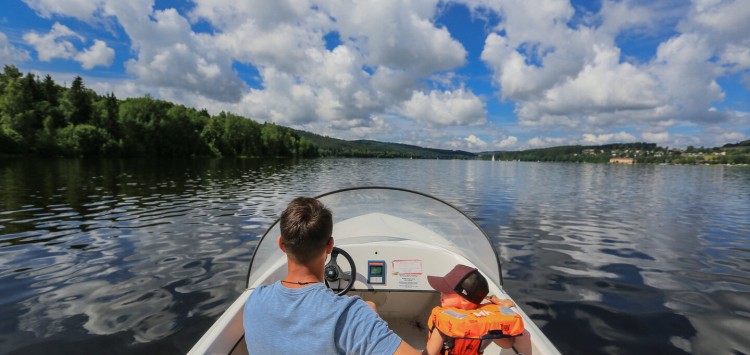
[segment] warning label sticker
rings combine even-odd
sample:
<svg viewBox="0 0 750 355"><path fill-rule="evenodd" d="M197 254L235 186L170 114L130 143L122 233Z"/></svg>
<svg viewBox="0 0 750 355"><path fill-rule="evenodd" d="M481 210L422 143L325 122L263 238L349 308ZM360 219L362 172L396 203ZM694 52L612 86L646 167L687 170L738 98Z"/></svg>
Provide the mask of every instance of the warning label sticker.
<svg viewBox="0 0 750 355"><path fill-rule="evenodd" d="M402 289L415 289L419 288L419 275L415 274L399 274L398 287Z"/></svg>
<svg viewBox="0 0 750 355"><path fill-rule="evenodd" d="M421 275L423 271L422 270L422 260L394 260L392 263L392 270L394 274L412 274Z"/></svg>

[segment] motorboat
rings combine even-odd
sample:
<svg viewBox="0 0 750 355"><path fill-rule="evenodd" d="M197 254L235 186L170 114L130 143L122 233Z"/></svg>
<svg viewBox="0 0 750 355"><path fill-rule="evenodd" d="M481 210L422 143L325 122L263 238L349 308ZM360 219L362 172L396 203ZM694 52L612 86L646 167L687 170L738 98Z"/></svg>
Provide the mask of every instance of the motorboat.
<svg viewBox="0 0 750 355"><path fill-rule="evenodd" d="M329 287L340 294L355 295L374 303L379 314L402 339L417 349L424 349L428 336L427 321L432 309L440 304L440 294L428 284L427 275L443 276L459 263L477 268L488 281L491 294L503 299L512 299L503 288L500 258L496 247L488 236L472 219L449 203L423 193L399 188L377 187L360 187L340 190L316 197L332 210L334 222L333 235L336 248L327 261L325 278ZM249 266L246 288L192 348L188 354L247 354L248 350L244 341L243 320L244 305L255 288L282 280L287 274L286 256L277 245L280 230L278 219L267 231L258 243ZM483 354L517 354L552 355L560 353L517 303L512 309L522 317L527 334L510 349L504 349L491 342Z"/></svg>

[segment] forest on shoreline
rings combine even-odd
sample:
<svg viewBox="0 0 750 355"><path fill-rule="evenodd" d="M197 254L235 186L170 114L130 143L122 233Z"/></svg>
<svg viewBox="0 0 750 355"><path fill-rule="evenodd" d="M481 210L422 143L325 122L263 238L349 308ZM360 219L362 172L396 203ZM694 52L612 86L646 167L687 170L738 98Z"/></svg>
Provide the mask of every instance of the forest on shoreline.
<svg viewBox="0 0 750 355"><path fill-rule="evenodd" d="M478 153L478 159L491 160L520 161L559 162L592 163L606 163L615 158L632 158L635 164L672 164L687 165L710 164L743 165L750 164L750 140L732 144L727 144L721 147L696 147L690 146L685 149L678 149L658 146L654 143L618 143L593 146L562 146L511 152L500 151Z"/></svg>
<svg viewBox="0 0 750 355"><path fill-rule="evenodd" d="M282 157L317 157L319 154L315 145L300 136L292 129L271 123L259 123L241 116L223 112L212 116L205 110L198 110L149 97L118 99L112 94L100 95L85 86L81 77L76 77L69 88L60 86L48 75L42 79L31 73L24 75L15 67L6 65L0 76L0 154L10 156L135 157L183 157L206 156Z"/></svg>
<svg viewBox="0 0 750 355"><path fill-rule="evenodd" d="M348 141L297 130L267 122L261 123L245 117L225 112L212 116L205 109L199 110L148 96L118 100L113 93L101 95L86 87L81 77L77 76L68 88L55 83L49 74L42 78L32 73L23 74L15 66L5 65L0 77L0 157L36 156L41 157L296 157L305 158L328 157L408 158L427 159L459 159L579 162L603 163L614 157L631 157L636 163L713 164L750 164L750 141L728 144L720 148L689 147L685 150L664 148L652 143L623 143L594 146L566 146L518 151L501 151L473 153L464 151L427 148L412 145L364 140Z"/></svg>

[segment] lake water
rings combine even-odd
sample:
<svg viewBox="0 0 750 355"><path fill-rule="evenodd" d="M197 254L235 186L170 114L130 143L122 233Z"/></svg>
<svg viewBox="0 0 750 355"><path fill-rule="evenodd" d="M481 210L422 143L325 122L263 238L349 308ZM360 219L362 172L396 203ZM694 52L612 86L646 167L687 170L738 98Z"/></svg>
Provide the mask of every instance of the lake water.
<svg viewBox="0 0 750 355"><path fill-rule="evenodd" d="M325 159L297 161L221 160L152 161L132 160L26 160L0 160L0 354L137 353L185 353L243 289L253 246L292 197L316 195L341 188L378 185L407 188L437 196L464 211L486 230L500 250L506 289L564 354L715 354L750 353L750 168L713 166L641 166L470 161Z"/></svg>

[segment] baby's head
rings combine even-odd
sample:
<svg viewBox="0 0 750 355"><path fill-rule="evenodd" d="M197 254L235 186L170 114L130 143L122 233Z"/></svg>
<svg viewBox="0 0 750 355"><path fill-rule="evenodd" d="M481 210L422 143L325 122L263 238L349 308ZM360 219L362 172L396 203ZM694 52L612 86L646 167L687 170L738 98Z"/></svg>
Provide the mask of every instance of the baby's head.
<svg viewBox="0 0 750 355"><path fill-rule="evenodd" d="M487 295L489 291L487 281L477 269L464 265L459 264L443 277L433 276L428 276L428 282L433 288L441 293L441 307L453 307L463 309L476 309L482 301Z"/></svg>

